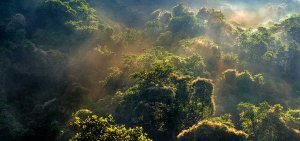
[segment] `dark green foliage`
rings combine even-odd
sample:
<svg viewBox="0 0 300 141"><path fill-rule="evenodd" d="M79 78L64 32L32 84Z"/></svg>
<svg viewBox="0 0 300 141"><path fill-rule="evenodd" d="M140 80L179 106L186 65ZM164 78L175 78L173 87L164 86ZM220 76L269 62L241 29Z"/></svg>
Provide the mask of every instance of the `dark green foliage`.
<svg viewBox="0 0 300 141"><path fill-rule="evenodd" d="M261 27L255 32L247 32L241 35L237 44L237 48L238 47L242 48L243 58L244 56L246 60L252 62L256 62L260 60L263 60L263 56L266 55L268 54L266 53L272 53L271 60L274 54L275 56L281 48L283 48L280 43L281 42L276 41L276 40L266 28Z"/></svg>
<svg viewBox="0 0 300 141"><path fill-rule="evenodd" d="M63 24L70 25L72 29L77 30L97 30L99 22L94 14L95 10L89 7L89 4L84 0L71 0L67 1L55 0L47 0L45 3L45 9L47 9L47 12L53 14L48 16L51 18L59 18L54 20L59 22L59 24Z"/></svg>
<svg viewBox="0 0 300 141"><path fill-rule="evenodd" d="M221 80L218 84L218 92L216 92L216 99L217 111L221 113L230 113L235 117L233 118L237 117L237 112L235 107L241 102L251 102L255 103L263 100L261 97L261 90L264 84L264 78L263 76L259 74L257 75L253 75L248 72L242 72L240 73L235 70L228 70L223 73L223 76Z"/></svg>
<svg viewBox="0 0 300 141"><path fill-rule="evenodd" d="M107 94L114 94L119 90L125 87L126 87L126 84L124 83L129 83L129 79L128 81L124 75L126 74L123 72L118 68L111 68L112 72L106 77L106 79L100 82L102 86Z"/></svg>
<svg viewBox="0 0 300 141"><path fill-rule="evenodd" d="M288 140L295 141L299 140L299 133L297 136L297 133L291 128L286 125L284 120L282 119L283 113L283 107L280 105L269 106L268 103L261 103L260 105L256 106L252 104L246 103L242 103L240 104L239 104L238 108L240 112L240 118L242 125L244 131L250 135L250 139L260 141L269 141L267 140L277 141Z"/></svg>
<svg viewBox="0 0 300 141"><path fill-rule="evenodd" d="M90 0L93 4L94 2L97 7L99 7L99 11L105 10L110 17L111 18L116 21L127 26L132 28L135 27L140 27L138 28L144 27L145 23L150 19L153 18L148 16L152 13L152 12L158 8L164 7L165 6L174 5L179 1L177 0L171 0L173 1L167 0L150 0L152 1L146 0L123 0L125 1L119 0L103 0L99 1L95 0Z"/></svg>
<svg viewBox="0 0 300 141"><path fill-rule="evenodd" d="M204 22L207 26L205 30L206 36L210 38L216 43L217 43L225 48L225 47L229 45L226 44L232 44L233 41L234 43L234 38L236 38L238 33L234 26L233 28L231 25L231 24L226 21L225 16L222 12L222 11L214 9L209 9L204 7L200 9L196 16L198 20L200 20Z"/></svg>
<svg viewBox="0 0 300 141"><path fill-rule="evenodd" d="M172 11L172 15L175 17L181 17L189 15L193 15L193 13L191 13L189 8L183 4L182 3L180 4L176 5L178 6L173 7Z"/></svg>
<svg viewBox="0 0 300 141"><path fill-rule="evenodd" d="M137 125L142 126L153 139L160 139L169 140L173 138L176 133L184 127L188 127L205 117L213 115L214 111L212 96L213 92L213 85L209 80L203 79L197 79L193 82L191 82L191 78L181 75L176 75L171 66L160 64L149 70L140 72L133 75L137 83L130 88L125 93L121 94L123 100L118 108L116 112L118 119L122 120L122 122L126 122L130 125ZM125 112L127 116L124 117Z"/></svg>
<svg viewBox="0 0 300 141"><path fill-rule="evenodd" d="M195 37L196 35L200 35L204 33L204 24L201 20L197 19L194 15L194 13L190 12L188 8L184 5L182 4L176 5L178 6L173 7L172 17L173 16L168 26L168 28L175 36L176 37L180 39L184 38Z"/></svg>
<svg viewBox="0 0 300 141"><path fill-rule="evenodd" d="M192 96L193 101L196 101L201 103L202 104L201 111L203 111L203 117L209 117L209 116L214 114L214 108L213 98L214 86L210 80L206 79L197 78L197 79L192 82L191 84L194 88L194 92Z"/></svg>
<svg viewBox="0 0 300 141"><path fill-rule="evenodd" d="M175 43L182 39L191 38L201 35L205 34L205 24L203 20L197 18L194 14L186 5L182 4L179 4L172 8L172 13L167 11L164 11L159 9L153 12L152 14L153 18L148 22L147 23L148 30L150 29L151 34L155 33L155 35L159 35L158 38L156 37L158 46L159 45L169 47Z"/></svg>
<svg viewBox="0 0 300 141"><path fill-rule="evenodd" d="M196 57L192 57L194 61L197 57L200 57L200 55L203 59L203 64L206 69L204 70L206 74L203 76L207 77L211 78L216 77L217 73L219 73L219 71L222 71L221 67L222 67L220 63L221 63L221 58L222 52L220 48L212 41L206 38L199 37L195 38L182 40L179 42L180 46L179 48L176 48L177 52L179 52L188 56L191 54L192 54ZM195 66L186 66L189 68L193 67L197 68L199 66L193 65ZM198 73L198 75L202 76L204 75ZM196 72L197 72L196 68L195 71Z"/></svg>
<svg viewBox="0 0 300 141"><path fill-rule="evenodd" d="M92 33L94 34L106 29L95 14L95 10L88 5L90 4L85 1L87 0L68 0L64 1L60 0L45 0L38 5L35 9L34 17L30 17L28 27L28 36L31 40L40 45L44 48L49 49L49 48L56 49L66 52L66 51L70 52L74 48L79 46L89 37L91 37Z"/></svg>
<svg viewBox="0 0 300 141"><path fill-rule="evenodd" d="M6 16L6 18L0 21L1 25L1 33L4 38L1 38L0 47L0 73L1 81L0 85L1 91L1 102L0 119L1 127L0 135L2 140L12 141L17 140L54 140L58 137L60 129L68 119L68 115L74 110L78 108L79 104L84 101L82 96L87 93L87 90L79 84L77 84L69 78L67 71L68 57L67 55L57 50L44 50L39 44L32 41L37 39L31 35L36 34L36 30L43 26L42 21L47 21L46 18L37 20L38 16L46 16L41 11L37 10L44 6L43 2L38 0L34 1L19 1L15 0L10 2L6 1L4 5L5 9L9 11L6 15L0 14L2 16ZM54 27L61 26L60 28L66 28L56 23L51 22L44 30L59 33L63 33ZM62 40L50 35L43 35L43 37L50 38L56 38L56 40ZM62 29L65 31L69 29ZM51 44L49 41L47 45Z"/></svg>
<svg viewBox="0 0 300 141"><path fill-rule="evenodd" d="M225 18L224 14L220 11L213 9L208 9L204 7L205 8L201 8L197 14L197 17L200 19L205 20L209 23L210 27L211 26L217 26L219 24L220 26L223 22L224 23ZM211 24L212 24L214 25L210 25Z"/></svg>
<svg viewBox="0 0 300 141"><path fill-rule="evenodd" d="M146 34L147 34L155 40L164 29L165 27L165 25L164 25L158 21L154 20L156 21L150 21L146 23L146 32L145 30Z"/></svg>
<svg viewBox="0 0 300 141"><path fill-rule="evenodd" d="M204 33L204 26L202 22L197 19L192 15L182 15L184 16L180 16L172 18L169 25L168 26L169 30L179 38L183 38L196 37L194 36L199 35L203 33Z"/></svg>
<svg viewBox="0 0 300 141"><path fill-rule="evenodd" d="M153 70L147 72L147 71L138 72L132 75L132 77L136 80L140 87L144 88L155 87L162 87L168 85L170 82L169 78L173 70L172 70L171 66L165 66L162 64L157 64L159 65L155 65Z"/></svg>
<svg viewBox="0 0 300 141"><path fill-rule="evenodd" d="M300 24L298 24L292 27L287 31L290 36L298 43L300 43Z"/></svg>
<svg viewBox="0 0 300 141"><path fill-rule="evenodd" d="M126 65L130 65L130 67L139 70L145 68L147 69L152 67L156 64L165 63L165 65L169 66L179 73L186 75L190 75L196 77L205 77L209 74L207 74L206 65L202 56L198 54L196 54L189 56L182 56L176 55L167 51L165 51L161 48L156 48L148 50L143 55L139 56L128 56L128 58L124 61L126 61Z"/></svg>
<svg viewBox="0 0 300 141"><path fill-rule="evenodd" d="M21 44L17 44L12 42L6 42L1 45L1 68L6 68L1 70L1 85L2 90L1 97L1 118L0 123L4 122L0 134L1 137L6 140L53 140L59 135L59 128L66 119L67 121L67 114L69 110L75 109L79 98L81 99L80 94L76 94L76 99L72 105L67 105L63 98L65 98L71 101L70 97L76 93L68 92L64 95L59 95L56 93L64 93L67 83L61 80L65 79L64 74L65 70L61 67L65 65L65 56L59 52L55 51L45 51L37 48L33 43L26 41ZM6 130L11 132L1 132Z"/></svg>
<svg viewBox="0 0 300 141"><path fill-rule="evenodd" d="M236 54L226 54L222 56L222 62L224 69L235 68L238 66L239 62L238 55Z"/></svg>

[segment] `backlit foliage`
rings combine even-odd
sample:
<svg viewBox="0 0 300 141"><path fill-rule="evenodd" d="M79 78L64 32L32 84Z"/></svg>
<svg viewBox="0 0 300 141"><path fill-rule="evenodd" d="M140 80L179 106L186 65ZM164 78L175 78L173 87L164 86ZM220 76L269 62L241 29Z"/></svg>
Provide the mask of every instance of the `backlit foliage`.
<svg viewBox="0 0 300 141"><path fill-rule="evenodd" d="M144 130L140 127L131 128L127 128L123 125L120 126L116 124L112 116L110 115L107 117L99 117L96 115L90 114L92 113L88 110L81 110L73 114L73 121L70 122L69 126L73 133L73 137L69 140L73 140L76 141L80 140L99 141L97 140L106 141L118 141L122 140L127 141L151 141L143 131Z"/></svg>
<svg viewBox="0 0 300 141"><path fill-rule="evenodd" d="M186 130L184 130L176 137L181 141L197 141L201 140L210 141L217 141L215 140L222 141L229 141L227 140L234 141L244 141L248 136L247 134L242 131L236 129L227 125L223 124L222 122L218 122L206 120L202 121L201 121L194 125L190 128Z"/></svg>

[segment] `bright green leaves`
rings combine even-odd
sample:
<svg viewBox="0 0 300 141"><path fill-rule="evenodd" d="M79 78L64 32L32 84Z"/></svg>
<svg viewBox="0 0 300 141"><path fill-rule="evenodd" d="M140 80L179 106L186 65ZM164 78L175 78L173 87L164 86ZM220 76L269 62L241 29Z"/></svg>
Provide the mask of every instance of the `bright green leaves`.
<svg viewBox="0 0 300 141"><path fill-rule="evenodd" d="M150 141L150 139L146 136L148 135L144 133L142 128L140 127L131 128L127 128L123 125L120 126L116 124L112 116L110 115L107 117L99 117L96 115L92 115L91 111L87 110L81 110L77 112L75 113L77 114L73 114L73 120L69 123L70 131L71 129L72 138L69 140L79 141L77 140L100 141L98 140L105 141L118 141L122 140L125 141Z"/></svg>
<svg viewBox="0 0 300 141"><path fill-rule="evenodd" d="M286 111L283 115L283 119L286 123L289 126L295 129L299 130L300 128L300 112L299 108L298 110L289 109L291 110Z"/></svg>
<svg viewBox="0 0 300 141"><path fill-rule="evenodd" d="M97 30L99 25L99 22L97 18L94 13L95 13L95 10L89 7L88 3L84 0L70 0L66 1L56 0L47 0L45 3L48 8L54 13L59 14L54 16L61 16L58 18L67 25L71 26L73 30L82 31L88 31Z"/></svg>

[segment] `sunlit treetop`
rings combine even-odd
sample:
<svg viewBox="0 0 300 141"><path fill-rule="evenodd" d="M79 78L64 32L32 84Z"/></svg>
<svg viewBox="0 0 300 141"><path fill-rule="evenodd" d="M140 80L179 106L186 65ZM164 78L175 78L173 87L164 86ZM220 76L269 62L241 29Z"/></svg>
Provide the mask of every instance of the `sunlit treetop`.
<svg viewBox="0 0 300 141"><path fill-rule="evenodd" d="M127 128L123 125L120 126L116 124L112 116L110 115L107 117L98 117L97 115L93 115L91 111L87 110L80 110L73 114L73 118L69 125L71 131L73 136L70 140L79 141L77 140L99 141L99 140L104 141L118 141L122 140L127 141L151 141L143 131L144 130L140 127L131 128Z"/></svg>
<svg viewBox="0 0 300 141"><path fill-rule="evenodd" d="M187 130L183 130L177 137L180 141L198 141L202 140L209 141L229 141L227 140L234 141L244 141L248 136L247 134L242 131L240 131L221 122L205 120L199 122L188 129Z"/></svg>

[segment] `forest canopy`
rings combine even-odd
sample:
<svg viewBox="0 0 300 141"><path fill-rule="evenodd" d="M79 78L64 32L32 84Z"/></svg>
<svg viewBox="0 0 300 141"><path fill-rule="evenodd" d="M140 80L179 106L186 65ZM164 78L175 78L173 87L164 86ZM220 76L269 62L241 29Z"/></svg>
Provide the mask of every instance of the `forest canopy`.
<svg viewBox="0 0 300 141"><path fill-rule="evenodd" d="M208 0L68 0L0 0L0 141L65 141L69 140L80 141L223 141L300 141L300 0L294 0Z"/></svg>

